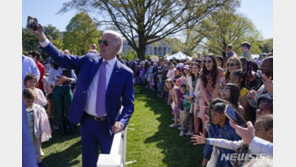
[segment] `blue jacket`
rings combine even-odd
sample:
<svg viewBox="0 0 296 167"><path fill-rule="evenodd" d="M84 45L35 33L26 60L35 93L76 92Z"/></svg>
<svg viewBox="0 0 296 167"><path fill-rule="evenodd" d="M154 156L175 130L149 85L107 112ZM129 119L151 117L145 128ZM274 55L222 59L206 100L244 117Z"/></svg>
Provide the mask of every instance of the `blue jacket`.
<svg viewBox="0 0 296 167"><path fill-rule="evenodd" d="M227 118L225 125L222 127L218 127L220 126L212 124L210 125L209 134L209 138L220 138L232 141L236 141L241 140L241 137L236 134L235 129L233 129L230 125L229 121ZM235 151L224 148L218 147L220 154L218 155L218 159L216 165L216 167L231 167L232 165L230 161L226 161L226 160L221 161L221 158L222 154L231 154L235 152ZM213 146L207 143L204 148L204 158L208 160L209 160L212 152Z"/></svg>
<svg viewBox="0 0 296 167"><path fill-rule="evenodd" d="M50 42L46 47L41 49L45 52L58 64L62 67L69 69L75 69L80 71L77 80L77 84L74 96L69 110L68 119L74 125L78 124L81 120L84 112L84 108L86 103L87 91L102 61L99 57L97 53L88 52L85 56L77 57L79 56L64 55ZM120 62L117 59L106 91L105 101L107 118L109 132L115 121L121 122L125 126L125 128L134 110L134 94L133 75L133 71L125 65ZM121 106L123 106L122 112L120 113Z"/></svg>

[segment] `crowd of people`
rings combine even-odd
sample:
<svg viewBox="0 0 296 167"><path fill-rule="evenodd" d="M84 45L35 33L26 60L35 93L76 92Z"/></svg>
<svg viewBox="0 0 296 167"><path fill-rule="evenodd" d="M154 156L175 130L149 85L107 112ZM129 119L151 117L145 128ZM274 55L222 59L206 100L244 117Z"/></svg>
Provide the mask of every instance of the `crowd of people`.
<svg viewBox="0 0 296 167"><path fill-rule="evenodd" d="M41 158L44 154L42 150L42 142L48 141L52 136L52 129L58 130L64 135L73 133L73 126L67 119L68 110L73 98L73 88L75 88L76 76L73 70L69 70L59 67L54 61L50 64L40 62L40 52L33 50L28 52L28 56L23 56L23 98L25 105L29 130L35 149L38 166L43 166ZM67 49L63 52L67 53Z"/></svg>
<svg viewBox="0 0 296 167"><path fill-rule="evenodd" d="M247 42L241 43L242 56L238 56L232 49L232 44L228 45L226 52L222 56L213 54L208 54L201 58L193 58L192 60L164 59L159 59L158 62L150 60L134 60L125 62L134 72L134 80L135 84L144 86L152 90L172 108L173 122L168 128L178 128L180 131L180 136L191 136L193 144L206 144L204 148L204 155L202 166L241 166L247 163L247 160L234 160L234 162L223 159L223 155L230 153L260 154L268 156L263 160L258 157L256 160L260 163L265 160L264 166L268 166L272 162L273 120L273 53L263 53L258 58L253 58L250 52L251 45ZM239 126L225 115L225 110L228 105L232 106L238 115L248 122L245 127ZM245 132L240 131L249 130L253 131L251 140L245 140ZM265 147L253 144L258 141L264 143Z"/></svg>
<svg viewBox="0 0 296 167"><path fill-rule="evenodd" d="M244 42L241 46L243 53L241 57L232 51L232 44L228 45L226 52L222 55L208 54L201 58L194 58L190 60L167 59L162 58L157 61L147 60L135 60L127 61L123 60L117 55L118 60L133 70L134 84L144 86L156 92L157 96L165 101L172 109L173 121L168 128L178 128L181 136L190 136L194 145L205 144L202 166L250 166L257 163L266 166L272 164L273 146L273 53L264 53L255 59L250 55L250 43ZM25 103L28 125L35 149L38 166L43 166L41 159L42 151L42 142L47 141L51 138L52 129L60 131L62 135L73 134L73 125L68 121L67 116L75 91L76 82L79 71L63 68L54 62L43 65L40 61L40 53L34 50L27 55L23 57L23 98ZM247 122L245 127L239 125L224 113L228 105L232 106L236 113ZM224 157L229 154L237 154L237 157L251 155L253 157L229 159ZM89 51L97 54L97 46L92 44ZM63 50L63 54L70 55L69 50Z"/></svg>

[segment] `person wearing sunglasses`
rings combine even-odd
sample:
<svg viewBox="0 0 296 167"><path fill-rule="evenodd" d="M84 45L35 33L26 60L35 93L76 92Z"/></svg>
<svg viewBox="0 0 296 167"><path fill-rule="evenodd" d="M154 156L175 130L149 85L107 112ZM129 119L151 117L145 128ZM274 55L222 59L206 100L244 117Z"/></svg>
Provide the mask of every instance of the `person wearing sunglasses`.
<svg viewBox="0 0 296 167"><path fill-rule="evenodd" d="M201 79L200 88L201 86L201 91L200 104L199 102L201 115L205 116L207 114L209 103L210 105L211 100L217 97L219 97L220 91L219 81L224 77L223 73L223 69L217 66L215 55L210 54L205 56L204 61L203 68L202 68L200 77ZM203 134L205 134L205 130L203 130ZM205 118L202 118L203 121ZM203 124L204 126L204 121L203 122L202 120Z"/></svg>
<svg viewBox="0 0 296 167"><path fill-rule="evenodd" d="M98 147L100 145L101 153L105 154L109 154L113 140L114 134L124 129L127 125L134 110L134 93L133 74L132 70L117 60L116 55L121 51L123 44L123 40L120 34L114 31L108 30L103 32L102 37L99 41L100 55L91 51L83 56L65 55L54 46L46 37L43 31L43 26L38 23L36 31L32 30L31 31L38 39L43 51L49 55L53 60L63 68L72 69L76 69L80 71L77 81L77 85L74 97L69 110L68 119L72 124L76 125L80 123L81 132L82 154L82 163L83 167L96 166L99 153Z"/></svg>
<svg viewBox="0 0 296 167"><path fill-rule="evenodd" d="M242 69L242 64L240 60L241 59L239 59L236 57L232 57L228 59L226 63L226 70L225 77L226 83L228 83L230 78L228 77L230 77L230 73L235 70L238 69Z"/></svg>

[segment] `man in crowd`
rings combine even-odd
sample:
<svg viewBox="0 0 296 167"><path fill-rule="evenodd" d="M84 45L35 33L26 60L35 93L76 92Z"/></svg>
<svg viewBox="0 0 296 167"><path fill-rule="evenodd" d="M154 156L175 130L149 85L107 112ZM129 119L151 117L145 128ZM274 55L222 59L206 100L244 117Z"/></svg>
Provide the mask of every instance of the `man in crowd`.
<svg viewBox="0 0 296 167"><path fill-rule="evenodd" d="M99 40L100 53L101 59L97 53L88 53L84 56L81 57L68 55L64 55L48 40L43 32L43 26L38 23L37 30L32 32L38 39L44 51L57 63L64 68L79 69L80 73L77 80L77 85L73 101L70 107L68 117L69 121L75 125L79 123L81 127L82 149L82 161L84 167L95 167L98 159L98 145L100 145L101 153L108 154L110 151L114 134L124 129L126 126L134 110L134 95L133 74L132 70L117 60L116 55L122 50L123 40L119 33L110 30L104 31L101 40ZM124 106L121 112L121 106Z"/></svg>
<svg viewBox="0 0 296 167"><path fill-rule="evenodd" d="M251 55L250 50L251 46L248 42L244 42L241 44L241 48L243 53L243 57L247 59L247 60L251 60Z"/></svg>
<svg viewBox="0 0 296 167"><path fill-rule="evenodd" d="M231 44L230 43L227 47L227 51L226 52L227 58L229 58L233 56L236 57L238 57L236 53L231 49L233 49L233 45Z"/></svg>
<svg viewBox="0 0 296 167"><path fill-rule="evenodd" d="M32 74L36 75L38 81L40 77L40 73L35 62L34 61L34 60L24 55L22 55L22 82L23 80L28 73L32 73ZM22 91L25 87L25 86L23 82L22 83Z"/></svg>
<svg viewBox="0 0 296 167"><path fill-rule="evenodd" d="M39 61L40 59L40 53L38 51L34 50L33 50L28 53L28 57L32 58L36 64L38 68L40 75L40 77L37 84L37 88L42 89L40 90L44 91L43 84L43 80L42 82L43 77L46 72L45 68L41 62Z"/></svg>

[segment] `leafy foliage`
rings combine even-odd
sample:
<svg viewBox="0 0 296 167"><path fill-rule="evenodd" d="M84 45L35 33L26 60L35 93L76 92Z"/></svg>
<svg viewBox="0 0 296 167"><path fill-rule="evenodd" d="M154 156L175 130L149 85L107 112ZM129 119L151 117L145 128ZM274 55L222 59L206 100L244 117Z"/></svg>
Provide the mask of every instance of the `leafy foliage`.
<svg viewBox="0 0 296 167"><path fill-rule="evenodd" d="M101 36L101 34L97 29L97 28L92 20L89 16L88 14L81 12L83 13L76 14L70 21L66 28L66 33L65 31L63 40L64 44L64 49L68 49L71 53L78 55L83 55L88 52L90 44L94 44L98 45L98 40Z"/></svg>
<svg viewBox="0 0 296 167"><path fill-rule="evenodd" d="M22 38L23 52L27 53L28 52L32 50L36 50L40 52L41 54L42 59L44 59L48 57L41 49L40 46L38 39L32 34L28 28L22 28ZM48 26L44 26L44 33L49 40L59 49L62 49L63 47L63 42L61 38L61 32L55 27L49 24Z"/></svg>
<svg viewBox="0 0 296 167"><path fill-rule="evenodd" d="M273 38L269 38L271 39L268 39L261 41L259 47L262 53L267 53L271 52L271 51L273 48Z"/></svg>
<svg viewBox="0 0 296 167"><path fill-rule="evenodd" d="M127 40L129 45L137 52L139 59L144 59L147 45L163 39L168 36L179 32L195 25L204 19L205 16L225 6L230 6L237 4L238 0L213 0L209 1L177 0L123 0L119 1L115 0L71 0L64 4L60 12L65 12L71 9L75 9L95 13L101 15L97 20L106 23L117 28ZM134 40L138 38L138 42Z"/></svg>
<svg viewBox="0 0 296 167"><path fill-rule="evenodd" d="M130 61L128 60L133 60L137 58L137 54L135 50L131 49L132 50L128 49L127 50L127 54L121 54L122 59L126 60Z"/></svg>
<svg viewBox="0 0 296 167"><path fill-rule="evenodd" d="M251 52L256 54L260 53L259 44L259 40L262 38L261 35L249 19L239 14L234 13L233 11L228 11L224 10L222 11L216 12L203 21L202 28L208 31L202 31L206 37L207 41L205 45L209 52L220 54L223 52L225 52L228 44L233 44L233 50L240 56L242 52L240 46L243 41L248 41L251 45Z"/></svg>

